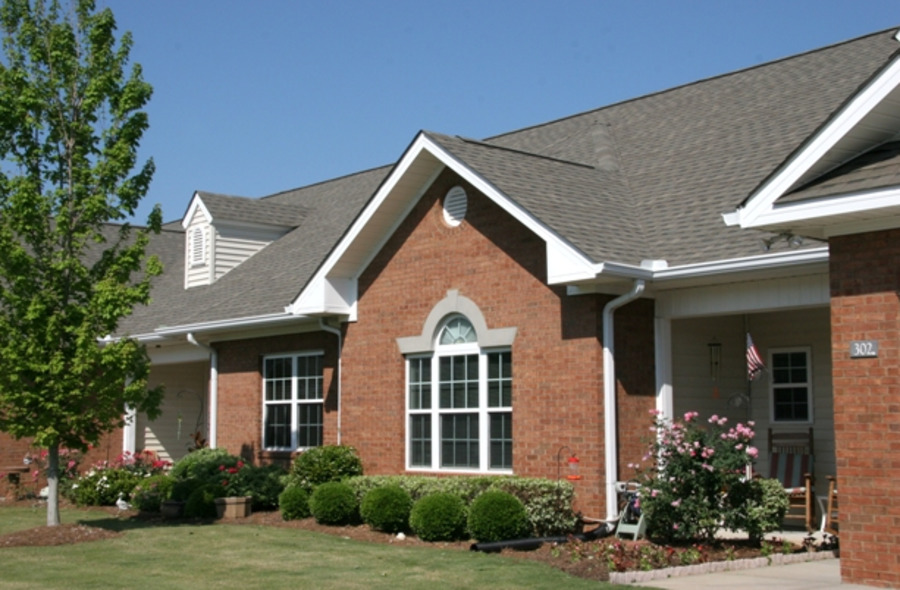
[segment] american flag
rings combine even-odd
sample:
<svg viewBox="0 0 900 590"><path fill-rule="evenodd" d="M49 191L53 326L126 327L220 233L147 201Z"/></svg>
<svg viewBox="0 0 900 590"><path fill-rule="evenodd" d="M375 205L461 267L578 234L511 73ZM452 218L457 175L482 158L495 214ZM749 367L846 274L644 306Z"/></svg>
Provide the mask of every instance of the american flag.
<svg viewBox="0 0 900 590"><path fill-rule="evenodd" d="M747 362L748 380L752 381L758 377L760 373L765 367L757 349L752 340L751 335L747 332L747 345L746 354Z"/></svg>

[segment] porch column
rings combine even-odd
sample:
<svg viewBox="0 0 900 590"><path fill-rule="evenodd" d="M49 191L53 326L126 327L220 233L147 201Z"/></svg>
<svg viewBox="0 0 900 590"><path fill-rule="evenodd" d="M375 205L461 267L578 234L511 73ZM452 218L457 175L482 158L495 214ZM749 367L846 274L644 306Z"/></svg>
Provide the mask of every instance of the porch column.
<svg viewBox="0 0 900 590"><path fill-rule="evenodd" d="M656 317L654 325L655 333L656 392L656 409L664 416L671 419L674 415L674 407L672 381L672 360L671 319L664 317Z"/></svg>
<svg viewBox="0 0 900 590"><path fill-rule="evenodd" d="M125 424L123 430L123 452L135 453L136 449L136 423L137 415L135 409L128 405L125 406Z"/></svg>

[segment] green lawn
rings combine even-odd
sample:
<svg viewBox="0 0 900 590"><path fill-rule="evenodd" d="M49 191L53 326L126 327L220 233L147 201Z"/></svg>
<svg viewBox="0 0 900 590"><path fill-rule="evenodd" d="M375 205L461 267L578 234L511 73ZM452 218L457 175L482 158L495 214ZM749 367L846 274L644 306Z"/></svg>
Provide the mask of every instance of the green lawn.
<svg viewBox="0 0 900 590"><path fill-rule="evenodd" d="M211 587L266 588L416 589L523 588L571 589L626 588L575 578L549 567L528 561L464 551L363 543L337 537L293 529L249 525L155 524L116 518L100 511L62 510L63 523L78 522L125 531L125 535L115 539L53 547L0 548L0 585L4 588L207 588ZM4 506L0 510L0 535L45 524L44 510Z"/></svg>

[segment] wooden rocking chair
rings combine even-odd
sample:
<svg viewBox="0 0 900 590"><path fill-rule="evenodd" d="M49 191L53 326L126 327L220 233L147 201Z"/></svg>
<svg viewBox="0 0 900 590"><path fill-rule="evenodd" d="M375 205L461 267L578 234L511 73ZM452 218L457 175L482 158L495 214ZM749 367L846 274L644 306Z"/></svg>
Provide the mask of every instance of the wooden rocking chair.
<svg viewBox="0 0 900 590"><path fill-rule="evenodd" d="M789 507L784 519L785 523L793 524L805 527L808 532L814 531L813 465L814 461L813 429L809 427L808 432L775 432L770 428L768 432L770 477L781 481L789 498Z"/></svg>

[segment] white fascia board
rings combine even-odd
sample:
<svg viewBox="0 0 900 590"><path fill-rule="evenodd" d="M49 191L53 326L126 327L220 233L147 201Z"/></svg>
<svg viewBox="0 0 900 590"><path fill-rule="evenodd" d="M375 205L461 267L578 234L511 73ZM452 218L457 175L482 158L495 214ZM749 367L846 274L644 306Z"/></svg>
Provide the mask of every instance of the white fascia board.
<svg viewBox="0 0 900 590"><path fill-rule="evenodd" d="M451 169L479 191L487 196L521 223L545 241L547 245L548 275L550 283L593 278L593 264L575 248L525 210L513 202L501 191L448 152L424 133L419 133L386 180L337 246L301 293L285 309L287 313L302 313L307 314L330 313L324 306L329 300L323 296L328 289L325 285L344 279L353 281L353 289L344 284L331 288L344 299L344 307L336 313L348 313L355 316L356 296L356 282L360 273L380 248L374 247L366 263L357 268L354 276L337 278L332 275L332 271L396 187L406 173L423 153L428 153L445 167ZM408 213L430 183L443 168L438 168L432 175L429 181L416 192L402 211ZM397 215L391 230L378 241L382 246L407 215Z"/></svg>
<svg viewBox="0 0 900 590"><path fill-rule="evenodd" d="M199 194L196 190L181 223L183 229L187 230L192 219L197 210L199 209L205 217L208 223L212 221L212 217L210 213L203 203Z"/></svg>
<svg viewBox="0 0 900 590"><path fill-rule="evenodd" d="M203 333L271 326L288 323L295 323L299 321L311 321L310 317L284 313L276 313L240 318L235 318L160 328L155 330L155 334L165 337L180 336L190 333L198 334Z"/></svg>
<svg viewBox="0 0 900 590"><path fill-rule="evenodd" d="M789 203L775 207L768 211L759 215L755 221L755 225L764 227L770 225L813 221L817 219L839 216L839 217L866 212L874 212L890 208L896 209L900 204L900 189L891 188L889 189L879 189L835 197L818 199L805 202Z"/></svg>
<svg viewBox="0 0 900 590"><path fill-rule="evenodd" d="M829 252L827 247L816 248L732 259L714 261L671 267L653 272L653 282L660 282L671 280L706 277L716 275L775 269L796 266L800 266L828 261Z"/></svg>
<svg viewBox="0 0 900 590"><path fill-rule="evenodd" d="M848 103L840 111L832 120L813 136L809 143L751 197L744 207L723 216L727 225L739 225L743 228L753 228L764 224L760 223L760 218L772 211L775 201L780 197L839 141L846 135L893 90L900 84L900 58L897 58Z"/></svg>
<svg viewBox="0 0 900 590"><path fill-rule="evenodd" d="M609 279L643 280L655 283L670 281L765 270L774 270L788 267L809 265L828 261L828 247L767 254L756 256L719 260L678 266L653 268L646 266L639 266L610 262L606 262L595 265L595 278L600 279L605 277Z"/></svg>

